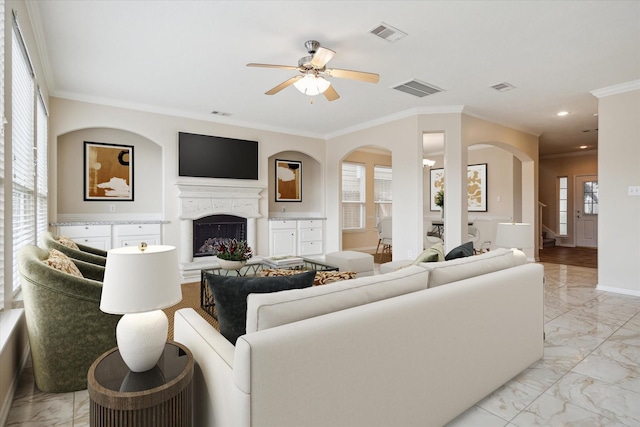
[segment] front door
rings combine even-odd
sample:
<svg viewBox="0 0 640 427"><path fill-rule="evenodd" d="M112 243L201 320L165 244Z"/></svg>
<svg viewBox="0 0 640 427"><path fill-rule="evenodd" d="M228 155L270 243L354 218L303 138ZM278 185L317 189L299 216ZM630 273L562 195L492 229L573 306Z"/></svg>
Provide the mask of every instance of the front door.
<svg viewBox="0 0 640 427"><path fill-rule="evenodd" d="M584 176L577 176L575 182L575 209L576 213L575 218L576 242L576 246L583 247L597 247L598 215L599 206L598 201L598 181L596 175L586 175Z"/></svg>

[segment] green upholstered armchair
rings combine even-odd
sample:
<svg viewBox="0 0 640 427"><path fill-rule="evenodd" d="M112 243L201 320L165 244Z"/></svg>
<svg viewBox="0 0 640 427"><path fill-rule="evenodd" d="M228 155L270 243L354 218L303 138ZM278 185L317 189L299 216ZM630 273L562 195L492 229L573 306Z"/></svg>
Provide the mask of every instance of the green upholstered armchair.
<svg viewBox="0 0 640 427"><path fill-rule="evenodd" d="M43 248L50 249L55 249L63 253L74 260L79 260L103 266L106 266L106 260L107 252L99 249L77 243L79 250L74 249L64 245L59 242L59 236L51 232L47 231L42 234L40 240L40 244Z"/></svg>
<svg viewBox="0 0 640 427"><path fill-rule="evenodd" d="M18 253L18 263L24 297L24 305L36 386L41 390L48 392L69 392L87 388L87 376L90 365L104 352L116 346L115 329L120 316L103 313L99 308L103 282L85 277L102 278L105 268L80 261L73 260L85 278L81 278L53 268L42 262L49 257L49 250L30 245L22 248Z"/></svg>

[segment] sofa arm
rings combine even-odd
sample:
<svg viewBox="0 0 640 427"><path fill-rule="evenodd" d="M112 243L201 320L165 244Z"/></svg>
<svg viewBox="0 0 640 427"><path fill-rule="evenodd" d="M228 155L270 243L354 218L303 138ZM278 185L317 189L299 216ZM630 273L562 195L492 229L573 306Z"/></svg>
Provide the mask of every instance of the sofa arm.
<svg viewBox="0 0 640 427"><path fill-rule="evenodd" d="M194 394L197 398L194 403L194 425L198 427L249 426L248 418L250 414L249 403L249 396L238 389L233 382L233 366L235 347L193 309L187 308L176 311L174 318L174 340L186 346L192 352L196 367L194 374Z"/></svg>

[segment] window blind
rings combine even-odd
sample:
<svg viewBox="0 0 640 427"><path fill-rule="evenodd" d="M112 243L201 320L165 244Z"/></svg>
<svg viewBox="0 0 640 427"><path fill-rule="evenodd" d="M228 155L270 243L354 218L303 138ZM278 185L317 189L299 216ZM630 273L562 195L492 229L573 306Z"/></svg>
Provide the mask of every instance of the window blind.
<svg viewBox="0 0 640 427"><path fill-rule="evenodd" d="M40 236L48 230L48 167L47 160L48 152L47 148L48 138L48 117L46 108L41 94L38 95L36 131L37 135L36 160L36 186L37 194L36 207L37 211L36 230L37 234L36 239L36 243L40 241Z"/></svg>
<svg viewBox="0 0 640 427"><path fill-rule="evenodd" d="M12 197L13 201L13 252L15 255L22 246L36 243L35 222L35 162L34 145L35 86L32 69L17 29L14 25L12 43L12 147L13 155L12 159L13 173ZM19 289L20 281L17 265L17 256L13 256L13 291Z"/></svg>
<svg viewBox="0 0 640 427"><path fill-rule="evenodd" d="M344 162L342 165L342 217L343 221L342 225L343 229L359 229L364 228L365 184L365 166L361 164L349 163Z"/></svg>

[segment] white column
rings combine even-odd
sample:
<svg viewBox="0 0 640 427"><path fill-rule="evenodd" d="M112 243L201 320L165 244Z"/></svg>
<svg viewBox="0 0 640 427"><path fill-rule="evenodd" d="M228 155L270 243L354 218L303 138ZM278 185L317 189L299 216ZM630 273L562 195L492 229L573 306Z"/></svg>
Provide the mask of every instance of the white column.
<svg viewBox="0 0 640 427"><path fill-rule="evenodd" d="M193 261L193 220L188 219L186 220L184 219L180 221L180 245L181 247L179 251L181 263L189 263Z"/></svg>
<svg viewBox="0 0 640 427"><path fill-rule="evenodd" d="M255 254L257 241L257 237L256 220L255 218L247 218L247 242L249 246L253 249Z"/></svg>

